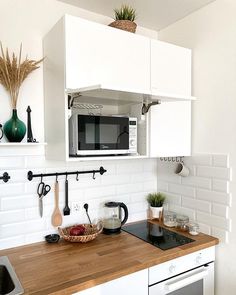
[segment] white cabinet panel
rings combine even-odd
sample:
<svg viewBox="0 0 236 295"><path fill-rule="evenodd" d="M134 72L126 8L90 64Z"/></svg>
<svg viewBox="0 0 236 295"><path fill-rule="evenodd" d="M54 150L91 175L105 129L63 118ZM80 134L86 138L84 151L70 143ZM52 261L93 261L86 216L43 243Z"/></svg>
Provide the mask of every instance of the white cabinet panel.
<svg viewBox="0 0 236 295"><path fill-rule="evenodd" d="M181 97L189 98L191 95L191 50L168 43L156 40L151 40L151 88L153 93L159 93L165 95L169 95L176 98Z"/></svg>
<svg viewBox="0 0 236 295"><path fill-rule="evenodd" d="M85 87L100 84L107 86L111 89L126 90L142 93L150 93L150 39L142 36L133 34L92 22L77 17L65 16L66 56L66 88L73 89Z"/></svg>
<svg viewBox="0 0 236 295"><path fill-rule="evenodd" d="M156 106L152 106L149 111L150 134L149 142L150 150L150 157L156 157L187 156L191 155L191 101L182 102L164 102L161 104Z"/></svg>
<svg viewBox="0 0 236 295"><path fill-rule="evenodd" d="M79 295L116 295L127 294L144 295L148 295L148 269L144 269L146 270L139 271L123 277L108 282L91 288L85 290L74 294Z"/></svg>

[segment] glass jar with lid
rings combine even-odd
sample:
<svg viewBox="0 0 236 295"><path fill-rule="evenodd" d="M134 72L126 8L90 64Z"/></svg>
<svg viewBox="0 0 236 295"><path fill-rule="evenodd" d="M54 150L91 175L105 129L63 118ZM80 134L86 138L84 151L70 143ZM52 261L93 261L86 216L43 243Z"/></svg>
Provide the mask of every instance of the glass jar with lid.
<svg viewBox="0 0 236 295"><path fill-rule="evenodd" d="M168 227L175 227L176 225L176 213L172 211L164 211L164 215L163 220L164 225Z"/></svg>
<svg viewBox="0 0 236 295"><path fill-rule="evenodd" d="M198 224L194 222L191 222L188 224L189 234L194 235L198 235L199 233L199 226Z"/></svg>
<svg viewBox="0 0 236 295"><path fill-rule="evenodd" d="M185 215L177 215L176 218L176 225L177 229L181 230L182 231L188 231L188 229L189 217Z"/></svg>

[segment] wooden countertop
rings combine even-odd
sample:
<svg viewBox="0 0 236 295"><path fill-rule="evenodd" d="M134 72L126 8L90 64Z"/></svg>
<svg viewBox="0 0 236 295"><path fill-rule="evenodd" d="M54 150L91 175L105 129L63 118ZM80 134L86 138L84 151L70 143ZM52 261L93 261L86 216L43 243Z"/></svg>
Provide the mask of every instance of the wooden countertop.
<svg viewBox="0 0 236 295"><path fill-rule="evenodd" d="M204 234L200 234L194 237L187 234L183 234L195 240L194 242L168 250L163 251L125 232L121 232L121 234L115 235L107 235L101 234L94 240L88 243L83 244L79 243L70 243L62 240L56 244L49 244L43 242L1 251L0 256L7 255L14 268L26 294L42 295L51 294L71 294L82 290L132 273L161 263L193 252L218 244L218 239Z"/></svg>

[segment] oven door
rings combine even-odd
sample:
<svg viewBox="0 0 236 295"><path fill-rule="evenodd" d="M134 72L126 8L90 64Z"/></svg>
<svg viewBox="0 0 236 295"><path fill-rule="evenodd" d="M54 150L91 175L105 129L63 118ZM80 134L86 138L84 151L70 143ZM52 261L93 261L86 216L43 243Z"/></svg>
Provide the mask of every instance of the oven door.
<svg viewBox="0 0 236 295"><path fill-rule="evenodd" d="M149 295L163 295L167 294L172 295L214 295L214 263L210 263L201 267L188 271L184 273L150 286L149 287Z"/></svg>
<svg viewBox="0 0 236 295"><path fill-rule="evenodd" d="M129 152L129 118L125 117L116 117L100 116L82 115L78 115L78 154L81 155L113 154L124 154Z"/></svg>

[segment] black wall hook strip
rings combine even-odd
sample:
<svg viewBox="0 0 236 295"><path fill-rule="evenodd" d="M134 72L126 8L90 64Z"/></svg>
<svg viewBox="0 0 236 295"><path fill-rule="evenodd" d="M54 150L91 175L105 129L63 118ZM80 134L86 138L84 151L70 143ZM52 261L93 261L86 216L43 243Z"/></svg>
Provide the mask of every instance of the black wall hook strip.
<svg viewBox="0 0 236 295"><path fill-rule="evenodd" d="M0 175L0 180L3 180L5 183L8 182L8 181L10 178L9 174L6 172L5 171L1 177Z"/></svg>
<svg viewBox="0 0 236 295"><path fill-rule="evenodd" d="M65 172L54 173L38 174L33 174L33 172L32 171L28 171L28 177L27 177L30 182L33 178L40 177L50 177L54 176L71 175L87 174L92 173L92 174L96 173L100 173L100 175L104 175L103 174L108 171L106 170L102 167L101 166L99 170L91 170L83 171Z"/></svg>

